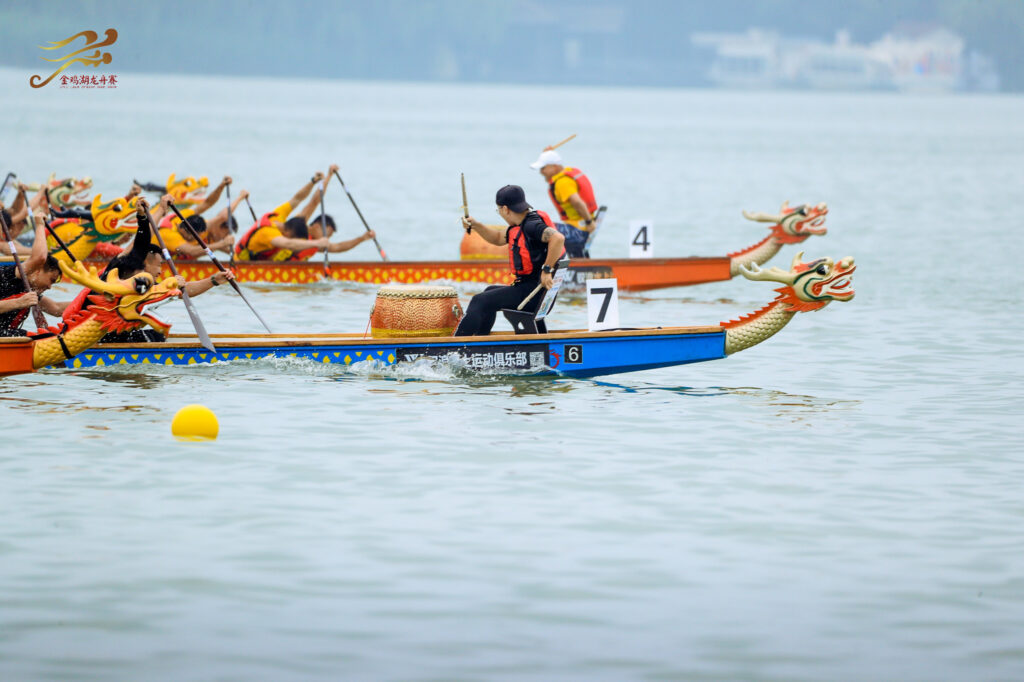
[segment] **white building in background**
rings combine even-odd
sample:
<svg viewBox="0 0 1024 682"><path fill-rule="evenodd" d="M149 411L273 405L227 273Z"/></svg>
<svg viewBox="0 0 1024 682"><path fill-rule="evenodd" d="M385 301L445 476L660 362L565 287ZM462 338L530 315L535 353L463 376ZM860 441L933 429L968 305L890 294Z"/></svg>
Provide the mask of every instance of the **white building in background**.
<svg viewBox="0 0 1024 682"><path fill-rule="evenodd" d="M947 92L957 90L998 90L999 80L992 61L976 53L965 55L963 38L941 27L907 27L899 28L868 45L853 43L847 31L839 31L833 44L807 39L782 38L778 33L756 29L736 34L712 33L693 34L692 43L714 49L714 58L707 73L708 79L716 85L734 88L772 88L781 87L854 90L875 89L897 89L903 91Z"/></svg>

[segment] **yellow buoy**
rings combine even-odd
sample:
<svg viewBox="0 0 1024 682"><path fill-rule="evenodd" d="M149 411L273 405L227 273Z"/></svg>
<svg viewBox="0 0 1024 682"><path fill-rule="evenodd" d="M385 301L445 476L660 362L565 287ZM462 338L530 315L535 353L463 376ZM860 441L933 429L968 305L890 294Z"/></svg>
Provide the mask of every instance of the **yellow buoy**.
<svg viewBox="0 0 1024 682"><path fill-rule="evenodd" d="M172 434L180 439L195 440L210 440L218 438L219 426L216 415L207 407L197 404L191 404L183 407L176 413L172 421L171 428Z"/></svg>

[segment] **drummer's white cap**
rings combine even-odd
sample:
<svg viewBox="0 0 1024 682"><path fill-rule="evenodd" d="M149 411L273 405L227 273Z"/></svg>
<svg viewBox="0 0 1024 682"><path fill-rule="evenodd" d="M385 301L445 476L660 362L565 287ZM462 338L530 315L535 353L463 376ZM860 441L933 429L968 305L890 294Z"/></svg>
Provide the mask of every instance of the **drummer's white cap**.
<svg viewBox="0 0 1024 682"><path fill-rule="evenodd" d="M539 169L547 165L554 164L562 165L562 158L555 150L547 150L542 152L538 158L530 167L534 169Z"/></svg>

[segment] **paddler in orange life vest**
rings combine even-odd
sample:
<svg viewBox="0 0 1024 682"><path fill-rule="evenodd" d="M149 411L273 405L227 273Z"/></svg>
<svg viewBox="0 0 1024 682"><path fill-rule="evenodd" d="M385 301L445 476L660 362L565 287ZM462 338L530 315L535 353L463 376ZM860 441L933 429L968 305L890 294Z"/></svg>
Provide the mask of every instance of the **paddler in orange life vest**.
<svg viewBox="0 0 1024 682"><path fill-rule="evenodd" d="M507 229L486 225L471 217L463 218L463 228L475 230L485 241L499 246L508 244L510 268L515 276L515 282L509 286L490 286L472 298L464 316L455 332L455 336L489 335L495 321L497 312L502 309L516 309L541 283L547 290L553 286L553 267L564 254L565 237L527 203L523 189L515 185L507 185L498 190L496 195L497 213L509 224ZM532 297L523 310L530 313L537 310L544 297L538 294ZM537 324L539 332L547 333L544 324L542 320Z"/></svg>
<svg viewBox="0 0 1024 682"><path fill-rule="evenodd" d="M232 226L227 225L228 213L226 207L207 222L201 215L217 203L224 189L232 183L232 178L226 175L218 186L193 208L179 209L189 223L208 245L212 251L231 253L234 243L233 232L237 232L237 224L232 216ZM159 226L160 233L169 252L177 259L192 259L205 255L205 251L173 212L169 211L167 201L173 198L168 194L164 194L159 205L153 212L153 217ZM249 194L244 189L232 203L232 213L236 210L238 205ZM152 243L159 244L155 233L152 237Z"/></svg>
<svg viewBox="0 0 1024 682"><path fill-rule="evenodd" d="M558 212L560 221L554 226L565 236L568 255L572 258L590 257L584 250L590 232L595 229L594 216L598 208L592 185L586 175L576 168L564 166L560 155L555 150L545 150L530 167L539 171L549 184L549 195Z"/></svg>
<svg viewBox="0 0 1024 682"><path fill-rule="evenodd" d="M339 167L331 165L326 176L319 172L288 201L266 214L239 239L235 247L235 261L271 260L276 261L305 261L325 248L331 253L344 252L363 242L374 237L375 233L369 231L354 239L343 242L330 242L334 224L333 219L318 216L313 222L318 223L317 230L322 235L319 223L328 222L327 236L314 237L307 222L320 202L320 192L317 191L306 207L299 215L289 218L290 213L310 194L316 184L322 181L325 194L331 174Z"/></svg>

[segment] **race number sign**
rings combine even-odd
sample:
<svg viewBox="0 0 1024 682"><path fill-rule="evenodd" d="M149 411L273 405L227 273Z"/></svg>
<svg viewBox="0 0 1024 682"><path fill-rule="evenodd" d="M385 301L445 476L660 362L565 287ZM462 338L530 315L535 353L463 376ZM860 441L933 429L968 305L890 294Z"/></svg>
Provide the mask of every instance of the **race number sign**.
<svg viewBox="0 0 1024 682"><path fill-rule="evenodd" d="M619 319L617 279L611 278L609 279L593 279L587 280L587 293L588 331L598 331L617 328L620 326Z"/></svg>
<svg viewBox="0 0 1024 682"><path fill-rule="evenodd" d="M630 222L629 233L630 243L629 258L653 258L653 223L648 220L634 220Z"/></svg>

